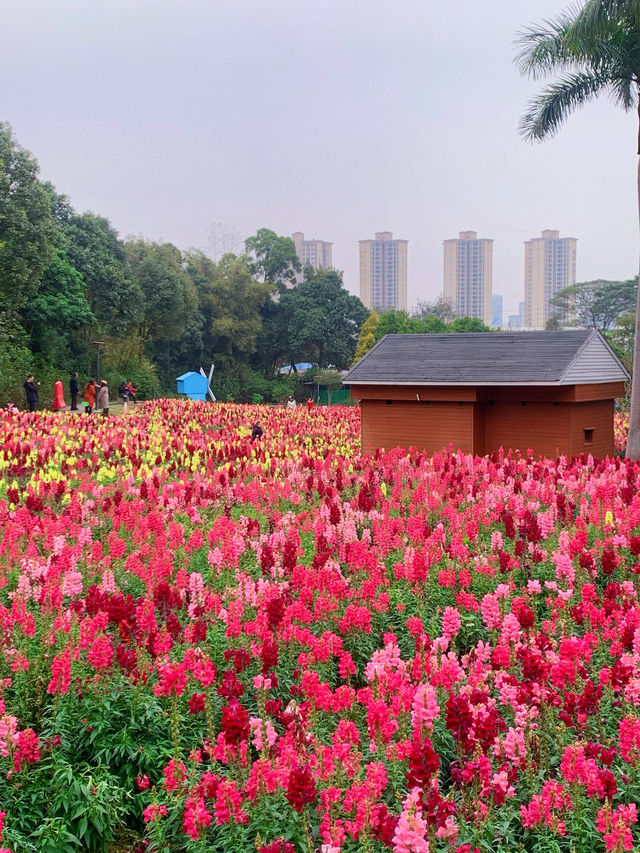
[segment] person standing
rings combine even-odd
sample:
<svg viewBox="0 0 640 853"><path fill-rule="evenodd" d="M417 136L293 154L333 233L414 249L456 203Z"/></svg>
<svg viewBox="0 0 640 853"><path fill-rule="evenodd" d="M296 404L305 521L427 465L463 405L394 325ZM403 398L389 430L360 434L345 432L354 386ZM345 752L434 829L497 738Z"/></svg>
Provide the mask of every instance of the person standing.
<svg viewBox="0 0 640 853"><path fill-rule="evenodd" d="M130 394L129 387L127 381L123 380L120 384L118 389L118 393L119 397L123 400L123 412L127 412L127 405Z"/></svg>
<svg viewBox="0 0 640 853"><path fill-rule="evenodd" d="M288 399L286 404L286 408L289 409L295 409L296 407L296 402L293 396L291 394Z"/></svg>
<svg viewBox="0 0 640 853"><path fill-rule="evenodd" d="M73 372L70 379L69 386L70 393L71 399L71 411L78 411L77 403L79 391L78 372Z"/></svg>
<svg viewBox="0 0 640 853"><path fill-rule="evenodd" d="M30 412L36 411L38 402L38 388L41 382L35 383L33 374L29 374L24 384L27 402Z"/></svg>
<svg viewBox="0 0 640 853"><path fill-rule="evenodd" d="M84 399L87 403L87 414L91 414L95 405L96 387L95 380L91 378L85 386L83 395Z"/></svg>
<svg viewBox="0 0 640 853"><path fill-rule="evenodd" d="M253 426L251 436L251 442L258 440L259 442L263 435L263 430L260 422L258 420Z"/></svg>
<svg viewBox="0 0 640 853"><path fill-rule="evenodd" d="M136 393L137 389L133 385L131 381L128 381L127 384L130 396L134 404L137 404L137 400Z"/></svg>
<svg viewBox="0 0 640 853"><path fill-rule="evenodd" d="M106 380L102 380L97 394L96 405L96 409L102 409L103 416L108 416L109 412L109 401L108 384Z"/></svg>

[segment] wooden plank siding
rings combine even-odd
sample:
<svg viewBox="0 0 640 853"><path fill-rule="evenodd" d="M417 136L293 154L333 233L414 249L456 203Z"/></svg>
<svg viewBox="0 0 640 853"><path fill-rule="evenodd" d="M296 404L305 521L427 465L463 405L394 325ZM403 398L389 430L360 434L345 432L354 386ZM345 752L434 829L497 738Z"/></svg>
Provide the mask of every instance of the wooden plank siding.
<svg viewBox="0 0 640 853"><path fill-rule="evenodd" d="M527 451L552 458L558 455L570 456L585 452L601 457L614 454L613 419L613 395L619 393L622 383L606 383L587 386L533 387L482 386L478 387L376 386L351 386L351 395L361 399L361 431L363 452L370 452L378 448L413 447L432 453L449 446L479 455L484 455L500 448ZM575 400L576 396L584 398L580 403ZM599 399L600 394L607 395L605 399Z"/></svg>
<svg viewBox="0 0 640 853"><path fill-rule="evenodd" d="M571 407L570 435L571 439L571 454L576 455L583 452L600 458L613 455L614 449L614 432L613 427L614 405L613 400L604 400L577 404ZM593 430L591 440L585 437L586 429Z"/></svg>
<svg viewBox="0 0 640 853"><path fill-rule="evenodd" d="M477 389L472 386L455 386L387 385L356 385L350 385L350 394L353 399L392 400L402 400L416 402L418 397L420 402L435 401L448 401L452 402L465 401L473 401L477 399Z"/></svg>
<svg viewBox="0 0 640 853"><path fill-rule="evenodd" d="M532 449L534 453L553 458L561 454L571 455L570 429L571 417L571 405L548 402L526 401L525 406L517 401L496 401L494 405L486 405L485 448L484 452L490 452L499 448L519 450L525 455L528 449Z"/></svg>
<svg viewBox="0 0 640 853"><path fill-rule="evenodd" d="M427 403L393 400L389 406L384 400L367 400L361 402L361 425L362 448L364 452L371 452L377 448L416 447L433 453L451 444L467 452L473 452L473 403L467 402L457 403L443 402Z"/></svg>
<svg viewBox="0 0 640 853"><path fill-rule="evenodd" d="M576 385L571 387L575 388L574 401L605 400L625 396L626 388L624 382L608 382L610 383Z"/></svg>

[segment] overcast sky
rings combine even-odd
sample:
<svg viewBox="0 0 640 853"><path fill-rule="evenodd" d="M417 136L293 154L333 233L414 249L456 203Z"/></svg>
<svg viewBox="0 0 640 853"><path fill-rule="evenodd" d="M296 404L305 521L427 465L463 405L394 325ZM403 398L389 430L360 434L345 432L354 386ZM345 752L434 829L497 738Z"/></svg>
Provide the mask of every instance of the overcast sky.
<svg viewBox="0 0 640 853"><path fill-rule="evenodd" d="M358 241L386 229L409 242L409 304L438 297L442 290L442 241L468 229L495 240L493 293L504 293L505 317L523 297L523 241L550 227L578 239L578 280L628 278L637 273L636 120L603 100L574 115L555 139L534 145L522 142L516 125L529 97L540 85L520 78L512 62L516 30L560 11L562 0L322 0L3 0L0 30L0 118L10 122L21 144L38 157L42 175L68 196L76 208L106 215L120 232L175 242L180 248L205 247L211 222L228 222L245 238L263 225L285 235L297 230L334 243L334 265L344 271L346 287L358 293Z"/></svg>

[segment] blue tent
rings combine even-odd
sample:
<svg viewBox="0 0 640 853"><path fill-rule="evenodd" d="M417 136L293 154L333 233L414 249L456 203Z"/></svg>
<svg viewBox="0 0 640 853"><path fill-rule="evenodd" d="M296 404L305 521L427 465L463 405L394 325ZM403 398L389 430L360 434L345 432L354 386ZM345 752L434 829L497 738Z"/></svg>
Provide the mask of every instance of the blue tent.
<svg viewBox="0 0 640 853"><path fill-rule="evenodd" d="M312 367L312 363L296 363L295 367L298 373L303 373ZM285 365L279 369L279 374L288 374L292 372L292 365Z"/></svg>
<svg viewBox="0 0 640 853"><path fill-rule="evenodd" d="M198 372L188 372L177 378L177 392L185 395L189 398L195 400L205 401L207 390L207 379Z"/></svg>

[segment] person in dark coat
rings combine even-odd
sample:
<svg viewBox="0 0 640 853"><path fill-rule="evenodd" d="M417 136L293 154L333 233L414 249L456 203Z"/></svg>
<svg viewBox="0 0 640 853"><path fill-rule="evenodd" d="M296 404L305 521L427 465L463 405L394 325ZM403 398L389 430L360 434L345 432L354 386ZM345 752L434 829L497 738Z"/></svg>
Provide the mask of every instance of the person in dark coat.
<svg viewBox="0 0 640 853"><path fill-rule="evenodd" d="M253 426L251 436L251 441L260 440L263 435L263 430L261 426L260 422L256 422Z"/></svg>
<svg viewBox="0 0 640 853"><path fill-rule="evenodd" d="M71 398L71 411L78 411L77 403L79 391L78 373L74 372L70 378L69 387Z"/></svg>
<svg viewBox="0 0 640 853"><path fill-rule="evenodd" d="M37 409L38 399L38 387L40 386L40 382L36 383L34 381L34 375L30 374L24 384L27 402L29 407L29 411L33 412Z"/></svg>

